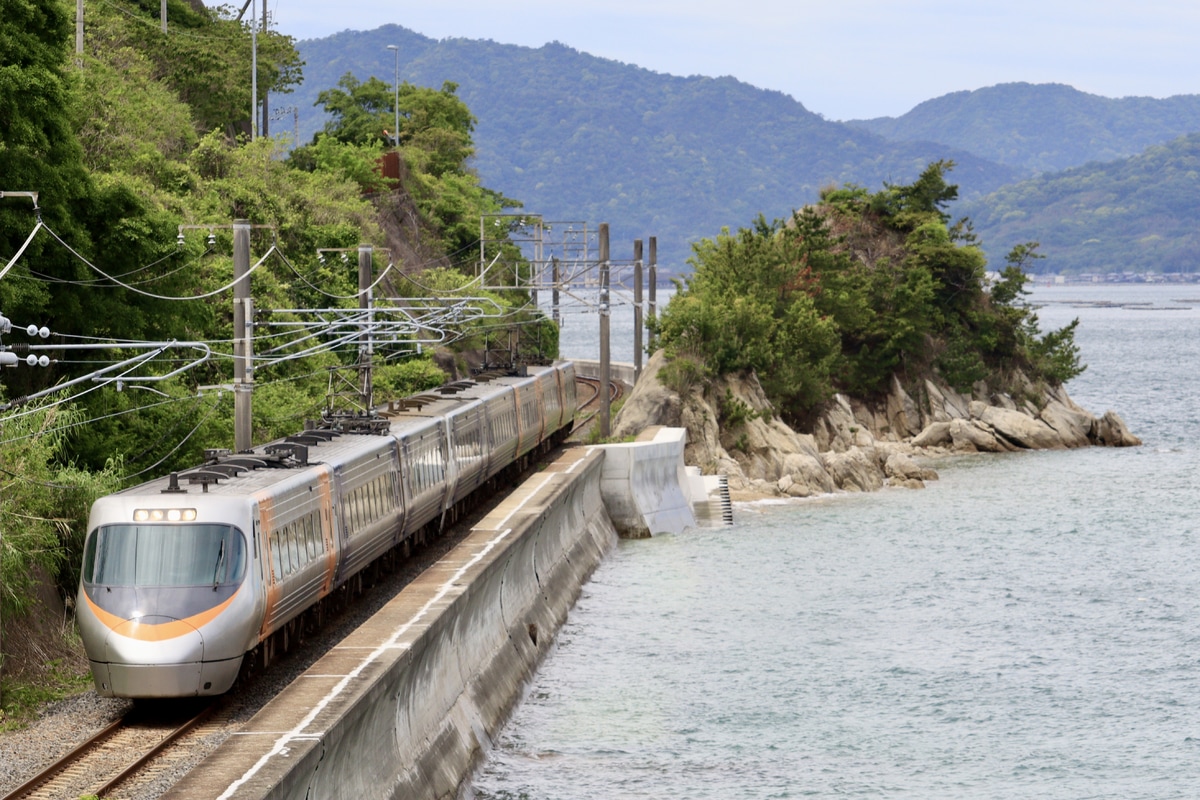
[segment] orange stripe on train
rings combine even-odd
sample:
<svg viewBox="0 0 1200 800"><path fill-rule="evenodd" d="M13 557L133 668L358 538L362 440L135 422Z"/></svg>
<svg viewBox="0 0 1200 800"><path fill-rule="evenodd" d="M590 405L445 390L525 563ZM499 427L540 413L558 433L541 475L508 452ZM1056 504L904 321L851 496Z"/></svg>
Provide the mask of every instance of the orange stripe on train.
<svg viewBox="0 0 1200 800"><path fill-rule="evenodd" d="M85 600L93 613L100 622L110 629L115 629L128 623L133 623L127 632L122 631L121 635L141 641L156 642L177 638L192 632L213 620L229 606L241 591L240 587L232 596L220 604L200 613L183 619L160 623L141 622L137 620L128 620L104 610L95 603L84 593Z"/></svg>

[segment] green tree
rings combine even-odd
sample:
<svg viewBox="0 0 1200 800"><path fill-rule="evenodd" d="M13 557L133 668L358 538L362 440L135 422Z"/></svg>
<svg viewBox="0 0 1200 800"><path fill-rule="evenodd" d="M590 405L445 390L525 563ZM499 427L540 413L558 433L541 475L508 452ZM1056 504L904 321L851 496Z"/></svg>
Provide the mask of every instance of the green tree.
<svg viewBox="0 0 1200 800"><path fill-rule="evenodd" d="M914 185L888 185L876 194L851 185L822 192L822 203L795 212L790 220L767 224L763 218L732 236L728 231L694 245L693 274L664 313L659 326L663 343L673 361L668 375L682 386L696 377L753 368L772 401L790 420L801 421L836 389L862 396L886 391L893 376L914 381L936 370L954 387L968 392L977 380L1004 377L1012 368L1023 368L1034 378L1059 384L1080 372L1073 325L1042 336L1031 310L1016 303L1025 282L1023 268L1037 256L1035 242L1016 248L1000 281L987 290L985 275L986 262L966 219L950 225L943 208L957 192L944 178L950 162L931 163Z"/></svg>

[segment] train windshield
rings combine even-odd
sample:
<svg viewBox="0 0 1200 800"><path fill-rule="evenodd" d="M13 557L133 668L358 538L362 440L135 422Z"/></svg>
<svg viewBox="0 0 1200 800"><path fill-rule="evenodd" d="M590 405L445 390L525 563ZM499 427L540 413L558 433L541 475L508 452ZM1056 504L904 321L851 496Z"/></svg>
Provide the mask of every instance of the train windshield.
<svg viewBox="0 0 1200 800"><path fill-rule="evenodd" d="M102 525L89 537L84 556L83 582L110 586L175 587L232 584L240 582L245 572L246 552L244 535L237 529L228 525L202 524L142 525Z"/></svg>

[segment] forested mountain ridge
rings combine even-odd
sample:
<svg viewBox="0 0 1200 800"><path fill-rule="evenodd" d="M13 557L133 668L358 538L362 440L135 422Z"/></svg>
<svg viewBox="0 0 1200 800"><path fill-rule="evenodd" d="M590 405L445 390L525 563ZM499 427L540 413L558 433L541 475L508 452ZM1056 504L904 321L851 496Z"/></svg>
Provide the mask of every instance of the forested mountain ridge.
<svg viewBox="0 0 1200 800"><path fill-rule="evenodd" d="M434 87L450 80L477 118L475 167L484 183L524 202L525 208L549 218L612 223L615 256L628 248L621 240L657 235L660 264L679 269L690 252L686 243L756 216L781 217L817 198L820 188L849 182L871 186L914 179L931 161L946 158L956 161L955 176L964 197L978 196L1014 179L1017 171L941 145L888 142L876 135L821 118L785 94L759 89L731 78L676 77L589 55L558 43L532 48L468 39L433 40L394 24L366 32L347 31L296 45L306 63L304 83L293 96L273 103L295 103L302 117L300 140L306 142L322 123L313 105L320 90L334 85L348 71L362 81L372 75L391 83L396 65L387 45L398 44L400 80Z"/></svg>
<svg viewBox="0 0 1200 800"><path fill-rule="evenodd" d="M970 215L987 251L993 258L1020 242L1037 240L1046 258L1035 265L1039 271L1071 273L1082 272L1195 272L1200 245L1197 215L1200 210L1200 132L1151 148L1136 156L1106 163L1093 163L1003 187L989 196L961 205L955 211Z"/></svg>
<svg viewBox="0 0 1200 800"><path fill-rule="evenodd" d="M1200 95L1182 95L1161 99L1146 97L1109 98L1086 93L1062 84L1005 83L972 91L955 92L921 103L902 116L848 121L848 125L897 141L928 141L971 152L977 156L1016 168L1028 176L1047 171L1058 171L1095 161L1110 161L1138 154L1147 148L1200 130Z"/></svg>

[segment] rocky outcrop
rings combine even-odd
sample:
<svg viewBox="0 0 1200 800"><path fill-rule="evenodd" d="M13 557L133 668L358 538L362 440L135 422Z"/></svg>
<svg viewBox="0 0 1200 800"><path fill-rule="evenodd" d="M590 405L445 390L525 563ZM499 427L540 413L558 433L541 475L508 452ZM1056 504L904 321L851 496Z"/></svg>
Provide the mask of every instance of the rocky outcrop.
<svg viewBox="0 0 1200 800"><path fill-rule="evenodd" d="M666 359L660 351L649 360L641 379L615 419L614 438L625 438L655 424L687 428L686 463L700 466L706 474L726 474L731 490L741 495L805 497L836 491L873 491L888 485L919 488L938 477L928 462L946 454L1142 444L1112 410L1099 419L1075 404L1061 387L1040 390L1021 374L1010 376L1006 383L1019 389L1018 396L977 384L969 396L929 380L922 381L914 398L895 378L886 397L872 404L837 394L808 434L794 431L774 415L774 410L753 373L727 376L706 386L694 385L682 396L657 379Z"/></svg>

